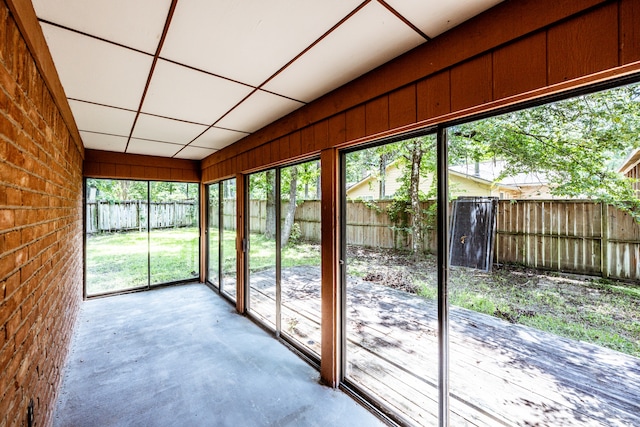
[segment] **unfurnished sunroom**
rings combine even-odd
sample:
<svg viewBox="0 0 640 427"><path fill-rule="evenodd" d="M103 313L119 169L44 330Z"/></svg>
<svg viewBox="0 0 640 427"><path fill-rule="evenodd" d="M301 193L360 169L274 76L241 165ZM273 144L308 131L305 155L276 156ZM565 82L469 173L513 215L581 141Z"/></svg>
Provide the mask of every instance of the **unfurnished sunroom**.
<svg viewBox="0 0 640 427"><path fill-rule="evenodd" d="M131 425L136 412L153 425L287 425L355 424L427 425L634 425L640 422L640 196L628 171L640 144L640 6L638 1L488 1L412 2L391 0L242 2L170 0L4 2L0 32L0 280L3 294L0 315L0 425ZM129 398L110 382L140 396L151 387L153 396Z"/></svg>

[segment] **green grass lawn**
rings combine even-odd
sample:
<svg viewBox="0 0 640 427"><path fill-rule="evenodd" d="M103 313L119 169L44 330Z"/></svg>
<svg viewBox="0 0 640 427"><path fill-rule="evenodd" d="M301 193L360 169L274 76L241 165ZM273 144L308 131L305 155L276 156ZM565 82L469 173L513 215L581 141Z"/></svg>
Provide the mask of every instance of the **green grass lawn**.
<svg viewBox="0 0 640 427"><path fill-rule="evenodd" d="M107 233L88 236L86 247L86 271L87 295L93 295L108 292L112 292L147 286L148 264L150 258L151 276L151 284L157 284L179 280L191 279L197 277L199 268L199 236L197 227L188 228L157 230L152 230L150 241L146 232Z"/></svg>
<svg viewBox="0 0 640 427"><path fill-rule="evenodd" d="M287 268L299 266L320 266L320 245L306 242L291 242L282 249L281 262L281 268ZM275 269L275 240L266 238L263 234L251 234L250 239L250 271L255 272L271 268Z"/></svg>
<svg viewBox="0 0 640 427"><path fill-rule="evenodd" d="M188 228L152 230L149 245L146 232L107 233L87 236L87 294L92 295L108 292L113 292L147 286L147 274L148 252L150 249L151 285L181 280L191 279L198 276L199 263L198 250L198 228ZM320 266L320 245L300 242L290 244L283 248L282 259L282 268L297 266ZM251 271L258 271L269 268L275 268L275 242L266 238L260 234L252 234L250 238L251 246ZM222 249L224 275L234 275L236 268L236 234L234 230L224 230ZM217 254L213 253L209 263L217 265ZM217 247L217 240L212 238L211 247ZM212 274L217 274L216 268L210 265Z"/></svg>

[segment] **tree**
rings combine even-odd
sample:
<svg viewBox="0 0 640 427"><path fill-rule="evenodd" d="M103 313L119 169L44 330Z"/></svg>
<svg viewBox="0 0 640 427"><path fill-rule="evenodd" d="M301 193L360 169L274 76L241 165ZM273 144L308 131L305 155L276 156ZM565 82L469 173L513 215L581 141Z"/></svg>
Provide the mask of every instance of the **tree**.
<svg viewBox="0 0 640 427"><path fill-rule="evenodd" d="M120 180L104 179L87 179L87 188L96 188L97 192L96 198L99 200L105 200L111 202L129 200L147 200L147 181L141 181Z"/></svg>
<svg viewBox="0 0 640 427"><path fill-rule="evenodd" d="M266 221L265 236L270 239L275 238L276 232L276 203L275 170L271 169L265 172L266 186Z"/></svg>
<svg viewBox="0 0 640 427"><path fill-rule="evenodd" d="M298 166L293 166L289 168L290 179L289 184L289 202L283 228L281 231L281 246L283 247L287 245L289 241L294 221L295 213L297 205L297 190Z"/></svg>
<svg viewBox="0 0 640 427"><path fill-rule="evenodd" d="M401 186L394 196L394 203L390 206L390 210L396 210L391 217L398 217L398 211L403 209L408 216L408 228L412 236L411 251L415 258L423 252L425 218L421 203L427 200L428 196L435 197L435 179L431 180L431 190L428 195L421 192L420 187L421 177L433 177L436 170L436 158L435 154L436 140L435 135L427 135L405 141L393 147L400 156L400 162L404 169L401 181Z"/></svg>
<svg viewBox="0 0 640 427"><path fill-rule="evenodd" d="M499 180L520 173L544 173L550 182L552 194L559 196L590 198L612 204L633 214L638 218L640 202L634 195L630 180L617 173L617 168L628 153L640 145L640 85L632 85L561 101L454 127L449 134L451 162L461 162L470 159L475 161L493 158L505 160L507 164Z"/></svg>

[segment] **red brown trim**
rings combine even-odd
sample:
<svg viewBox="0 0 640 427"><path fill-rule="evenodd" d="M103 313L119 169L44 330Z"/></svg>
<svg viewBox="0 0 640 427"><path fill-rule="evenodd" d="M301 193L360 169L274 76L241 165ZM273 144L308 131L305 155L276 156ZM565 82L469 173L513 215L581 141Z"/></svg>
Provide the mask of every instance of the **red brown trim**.
<svg viewBox="0 0 640 427"><path fill-rule="evenodd" d="M340 308L341 302L340 257L340 232L339 199L340 195L339 186L339 155L336 149L331 148L321 152L321 221L322 225L321 236L321 320L321 364L320 368L321 380L326 384L332 387L337 387L341 380L341 312Z"/></svg>
<svg viewBox="0 0 640 427"><path fill-rule="evenodd" d="M156 50L148 76L133 123L130 131L125 149L125 153L127 152L137 121L141 113L142 107L151 82L152 77L158 61L162 47L165 41L168 31L178 0L172 0L164 26L162 34Z"/></svg>
<svg viewBox="0 0 640 427"><path fill-rule="evenodd" d="M201 170L199 161L123 153L87 149L85 153L84 168L84 177L119 179L162 180L181 182L201 182Z"/></svg>
<svg viewBox="0 0 640 427"><path fill-rule="evenodd" d="M516 2L504 2L447 32L343 86L256 132L240 141L215 153L203 160L204 168L235 156L241 152L266 143L341 112L346 112L380 96L439 73L482 54L487 53L532 34L543 31L554 25L563 25L567 22L604 7L612 3L604 0L567 1L547 0L524 0ZM351 131L347 124L347 135Z"/></svg>
<svg viewBox="0 0 640 427"><path fill-rule="evenodd" d="M384 0L377 0L378 2L399 19L406 25L408 26L427 41L429 41L433 38L430 37L421 30L411 22L403 15L401 14Z"/></svg>

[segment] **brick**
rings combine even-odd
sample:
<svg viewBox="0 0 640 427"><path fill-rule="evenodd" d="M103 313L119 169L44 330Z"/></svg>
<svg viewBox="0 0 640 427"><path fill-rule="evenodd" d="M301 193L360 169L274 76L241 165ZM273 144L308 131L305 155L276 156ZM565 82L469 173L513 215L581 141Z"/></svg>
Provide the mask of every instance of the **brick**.
<svg viewBox="0 0 640 427"><path fill-rule="evenodd" d="M15 213L13 210L5 209L0 209L0 229L8 229L14 227L15 223Z"/></svg>
<svg viewBox="0 0 640 427"><path fill-rule="evenodd" d="M22 202L22 191L16 188L8 187L5 189L6 199L6 205L11 206L21 206Z"/></svg>
<svg viewBox="0 0 640 427"><path fill-rule="evenodd" d="M15 264L14 257L7 255L0 255L0 280L6 278L15 268Z"/></svg>
<svg viewBox="0 0 640 427"><path fill-rule="evenodd" d="M18 288L20 285L20 276L18 272L17 272L10 276L3 282L5 287L5 292L4 294L5 298L10 295L14 293Z"/></svg>

